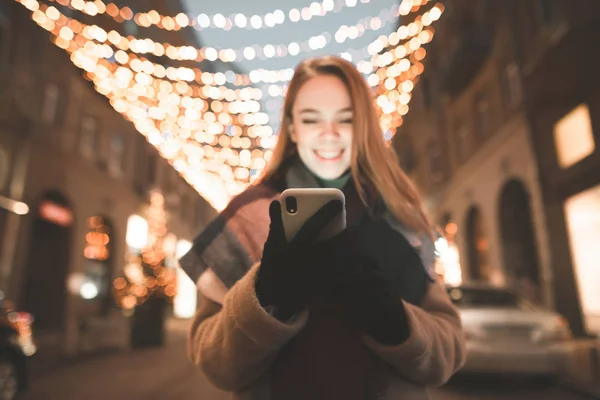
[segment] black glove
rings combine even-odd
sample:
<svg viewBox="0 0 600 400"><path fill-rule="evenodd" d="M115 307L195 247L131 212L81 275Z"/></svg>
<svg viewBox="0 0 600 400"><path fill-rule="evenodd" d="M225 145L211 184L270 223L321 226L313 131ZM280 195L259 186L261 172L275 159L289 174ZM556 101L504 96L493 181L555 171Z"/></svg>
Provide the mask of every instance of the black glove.
<svg viewBox="0 0 600 400"><path fill-rule="evenodd" d="M358 251L351 251L343 258L338 260L332 284L332 293L344 319L358 330L370 336L378 342L387 345L396 345L405 342L410 335L407 318L401 296L391 283L383 275L376 264L376 262Z"/></svg>
<svg viewBox="0 0 600 400"><path fill-rule="evenodd" d="M315 213L304 225L291 242L286 239L281 216L281 205L278 200L271 203L269 211L271 221L269 234L263 250L263 254L255 285L256 294L260 303L263 308L273 310L272 315L284 322L301 311L306 307L308 299L314 292L319 282L318 272L319 266L329 262L333 239L321 242L316 242L315 238L332 219L344 209L340 201L332 200Z"/></svg>

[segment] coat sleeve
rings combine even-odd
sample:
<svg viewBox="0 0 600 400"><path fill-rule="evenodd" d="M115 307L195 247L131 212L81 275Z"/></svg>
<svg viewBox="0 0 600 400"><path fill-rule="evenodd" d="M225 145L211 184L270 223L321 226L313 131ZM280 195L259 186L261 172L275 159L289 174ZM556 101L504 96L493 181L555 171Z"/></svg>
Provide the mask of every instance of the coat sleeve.
<svg viewBox="0 0 600 400"><path fill-rule="evenodd" d="M248 387L262 376L268 369L282 347L304 327L308 318L306 311L289 323L283 323L266 313L259 303L254 290L254 284L258 263L226 293L222 306L204 295L201 299L200 307L193 321L188 341L188 351L190 359L206 376L208 380L218 388L228 391L239 391Z"/></svg>
<svg viewBox="0 0 600 400"><path fill-rule="evenodd" d="M421 308L404 301L404 305L410 332L409 338L403 343L399 345L388 346L380 344L368 336L363 337L366 345L378 356L391 365L403 376L415 382L428 386L440 386L447 382L464 364L466 355L465 340L460 317L456 309L451 302L442 284L438 282L430 284Z"/></svg>

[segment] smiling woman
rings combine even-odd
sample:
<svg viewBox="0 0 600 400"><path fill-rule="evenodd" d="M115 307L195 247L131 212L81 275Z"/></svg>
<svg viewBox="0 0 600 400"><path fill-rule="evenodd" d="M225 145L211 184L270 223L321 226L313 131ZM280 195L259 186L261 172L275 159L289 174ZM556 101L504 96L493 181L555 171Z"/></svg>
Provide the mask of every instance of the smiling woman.
<svg viewBox="0 0 600 400"><path fill-rule="evenodd" d="M193 247L179 262L201 290L200 306L192 325L189 347L192 360L215 386L238 394L233 398L262 400L327 399L427 399L426 386L442 385L464 363L464 346L460 318L436 276L433 234L416 190L398 163L392 149L386 146L370 87L355 66L340 57L327 56L304 60L296 69L285 98L277 144L261 178L236 198L194 241ZM333 238L316 243L321 232L345 205L334 200L313 214L289 243L283 227L282 212L287 212L278 199L287 188L340 188L345 196L347 229Z"/></svg>
<svg viewBox="0 0 600 400"><path fill-rule="evenodd" d="M293 108L292 124L290 128L291 139L297 146L299 156L306 166L320 178L328 180L338 178L350 168L352 139L353 135L352 120L353 113L351 99L343 81L335 76L323 75L314 78L307 82L300 90Z"/></svg>
<svg viewBox="0 0 600 400"><path fill-rule="evenodd" d="M320 180L330 180L342 177L346 171L351 172L360 200L373 207L373 193L380 195L392 214L407 226L419 232L430 232L428 220L422 209L419 196L414 186L400 166L394 152L387 148L384 141L379 118L370 88L353 64L339 57L325 56L307 59L298 66L288 88L283 107L281 125L277 143L271 159L257 183L263 183L273 179L278 179L294 156L298 155L304 166Z"/></svg>

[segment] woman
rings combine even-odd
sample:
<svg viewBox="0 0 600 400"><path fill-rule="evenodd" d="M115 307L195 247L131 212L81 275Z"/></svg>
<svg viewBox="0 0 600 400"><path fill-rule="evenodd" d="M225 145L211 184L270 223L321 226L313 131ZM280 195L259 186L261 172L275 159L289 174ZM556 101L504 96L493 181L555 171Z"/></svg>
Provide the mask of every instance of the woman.
<svg viewBox="0 0 600 400"><path fill-rule="evenodd" d="M238 197L197 238L191 251L180 260L185 269L192 267L202 270L198 283L202 296L199 310L193 322L189 342L191 359L215 386L235 393L234 398L267 400L314 399L428 399L426 387L443 385L463 364L465 351L460 319L433 270L434 256L431 229L417 193L384 141L369 87L352 64L334 56L306 60L297 67L284 103L281 129L273 156L260 179ZM330 203L308 221L292 243L287 243L282 232L278 195L288 187L333 187L342 189L346 196L348 230L323 244L310 240L341 208L339 203Z"/></svg>

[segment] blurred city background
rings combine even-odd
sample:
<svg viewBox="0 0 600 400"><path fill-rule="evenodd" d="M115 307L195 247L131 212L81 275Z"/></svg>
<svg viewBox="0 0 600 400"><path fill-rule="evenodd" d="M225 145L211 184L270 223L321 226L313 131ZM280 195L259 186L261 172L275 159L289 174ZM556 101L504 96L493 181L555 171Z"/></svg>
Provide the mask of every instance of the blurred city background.
<svg viewBox="0 0 600 400"><path fill-rule="evenodd" d="M295 65L305 57L334 53L354 62L372 87L381 116L382 131L422 193L429 214L445 237L437 242L438 270L462 315L470 353L464 374L432 394L434 399L600 399L600 0L587 0L307 0L202 2L198 0L0 0L0 398L12 399L18 391L24 399L140 398L223 399L225 394L211 387L185 358L185 333L198 301L195 285L178 268L177 259L190 248L192 240L230 200L256 178L269 158L276 139L282 100Z"/></svg>

